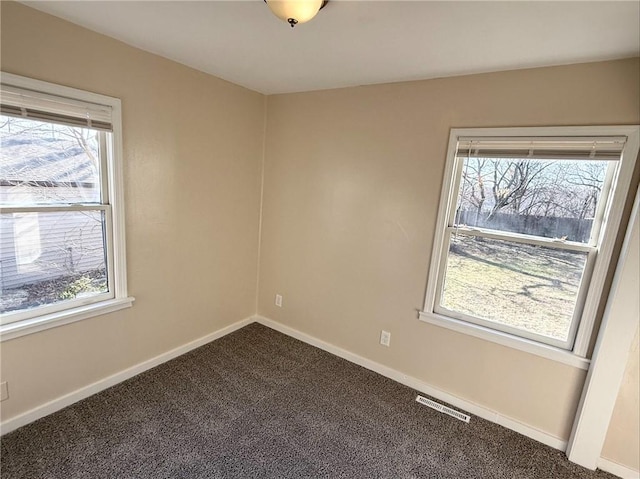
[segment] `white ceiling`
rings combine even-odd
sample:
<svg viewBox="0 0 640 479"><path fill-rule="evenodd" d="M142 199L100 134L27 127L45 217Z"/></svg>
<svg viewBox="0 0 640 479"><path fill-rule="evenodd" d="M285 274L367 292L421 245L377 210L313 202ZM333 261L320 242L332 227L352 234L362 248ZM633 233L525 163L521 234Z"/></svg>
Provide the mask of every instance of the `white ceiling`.
<svg viewBox="0 0 640 479"><path fill-rule="evenodd" d="M314 20L293 29L273 16L262 0L233 0L226 1L27 1L23 3L137 47L266 94L301 91L459 75L464 74L613 59L640 55L640 1L565 1L545 2L535 1L469 2L447 1L355 1L331 0Z"/></svg>

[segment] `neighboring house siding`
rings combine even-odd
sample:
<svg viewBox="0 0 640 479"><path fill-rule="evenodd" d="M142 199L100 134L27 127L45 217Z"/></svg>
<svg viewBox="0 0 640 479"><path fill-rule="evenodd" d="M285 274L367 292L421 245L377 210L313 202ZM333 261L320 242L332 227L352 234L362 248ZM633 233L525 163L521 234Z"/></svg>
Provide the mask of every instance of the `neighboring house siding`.
<svg viewBox="0 0 640 479"><path fill-rule="evenodd" d="M1 289L9 289L41 281L55 279L63 276L105 267L101 214L97 212L54 212L48 213L2 214L0 232L2 239L0 250L0 264L2 276L0 282Z"/></svg>
<svg viewBox="0 0 640 479"><path fill-rule="evenodd" d="M65 127L52 128L22 119L3 118L8 122L0 133L0 204L7 206L46 206L100 203L99 171L97 141L92 133L86 133L85 146ZM105 250L103 242L103 223L100 211L4 213L0 216L0 287L5 290L105 267Z"/></svg>

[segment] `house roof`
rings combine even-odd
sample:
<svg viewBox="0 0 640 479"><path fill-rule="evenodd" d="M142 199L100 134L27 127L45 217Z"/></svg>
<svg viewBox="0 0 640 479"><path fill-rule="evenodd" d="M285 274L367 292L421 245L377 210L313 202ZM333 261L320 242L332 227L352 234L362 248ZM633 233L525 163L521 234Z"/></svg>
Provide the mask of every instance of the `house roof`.
<svg viewBox="0 0 640 479"><path fill-rule="evenodd" d="M0 128L0 186L7 187L54 187L77 188L95 188L98 180L96 164L77 140L60 134L47 133L41 130L33 131L22 128L12 130L6 127ZM55 127L59 131L61 127Z"/></svg>

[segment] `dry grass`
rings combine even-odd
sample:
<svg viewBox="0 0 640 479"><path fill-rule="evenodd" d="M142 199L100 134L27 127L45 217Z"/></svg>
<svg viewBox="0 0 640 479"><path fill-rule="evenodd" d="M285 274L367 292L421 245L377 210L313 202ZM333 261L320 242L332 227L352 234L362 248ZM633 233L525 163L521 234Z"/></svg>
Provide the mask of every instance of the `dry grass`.
<svg viewBox="0 0 640 479"><path fill-rule="evenodd" d="M106 277L106 270L101 269L66 275L58 278L33 283L16 288L2 290L0 301L0 313L5 313L13 311L33 308L52 304L67 300L73 299L82 295L90 295L108 291Z"/></svg>
<svg viewBox="0 0 640 479"><path fill-rule="evenodd" d="M586 256L582 254L535 246L516 244L502 241L460 236L452 242L442 303L446 308L561 340L566 340L574 308Z"/></svg>

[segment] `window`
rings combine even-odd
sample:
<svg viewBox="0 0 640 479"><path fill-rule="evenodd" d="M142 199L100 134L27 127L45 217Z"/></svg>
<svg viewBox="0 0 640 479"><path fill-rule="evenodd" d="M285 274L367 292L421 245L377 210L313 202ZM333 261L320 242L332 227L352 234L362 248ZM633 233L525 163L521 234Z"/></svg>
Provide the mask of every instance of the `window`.
<svg viewBox="0 0 640 479"><path fill-rule="evenodd" d="M120 102L116 99L3 73L0 94L0 283L1 293L0 305L2 340L131 305L132 299L127 297L124 255L123 203L120 158Z"/></svg>
<svg viewBox="0 0 640 479"><path fill-rule="evenodd" d="M638 127L565 128L452 130L424 311L420 315L423 320L509 345L546 355L552 348L585 357L638 151Z"/></svg>

